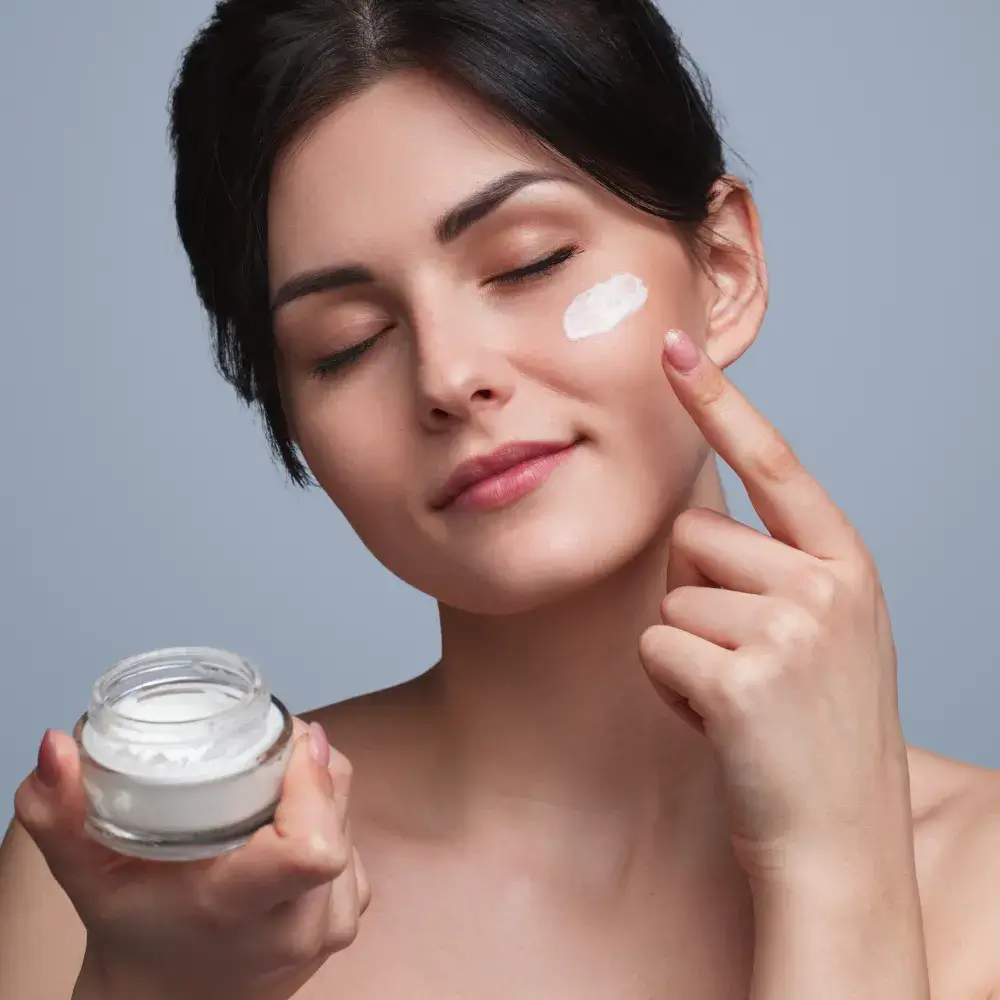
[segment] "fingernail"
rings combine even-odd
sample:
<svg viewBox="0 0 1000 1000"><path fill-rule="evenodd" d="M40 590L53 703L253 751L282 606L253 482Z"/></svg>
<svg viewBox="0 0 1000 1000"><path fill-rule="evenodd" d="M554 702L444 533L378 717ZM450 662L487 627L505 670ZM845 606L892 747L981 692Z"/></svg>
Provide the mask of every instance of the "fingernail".
<svg viewBox="0 0 1000 1000"><path fill-rule="evenodd" d="M39 746L36 769L36 773L42 784L48 787L55 787L59 780L59 767L57 754L51 729L46 731Z"/></svg>
<svg viewBox="0 0 1000 1000"><path fill-rule="evenodd" d="M313 758L320 766L326 768L330 762L330 746L324 728L317 722L312 722L309 727L310 751Z"/></svg>
<svg viewBox="0 0 1000 1000"><path fill-rule="evenodd" d="M668 361L675 370L681 373L688 373L696 367L700 359L700 349L693 339L687 334L680 330L675 329L668 332L664 340L664 353Z"/></svg>

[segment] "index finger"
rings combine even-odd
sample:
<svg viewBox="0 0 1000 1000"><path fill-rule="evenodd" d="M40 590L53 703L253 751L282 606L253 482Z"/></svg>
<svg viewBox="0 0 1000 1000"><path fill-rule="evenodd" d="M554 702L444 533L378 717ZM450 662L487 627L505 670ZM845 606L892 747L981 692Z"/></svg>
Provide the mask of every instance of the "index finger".
<svg viewBox="0 0 1000 1000"><path fill-rule="evenodd" d="M53 873L71 891L111 872L133 865L135 860L113 852L88 836L83 828L87 805L78 750L72 736L49 729L43 738L39 753L39 767L20 784L14 796L15 818L41 851ZM40 775L43 769L49 780L43 781Z"/></svg>
<svg viewBox="0 0 1000 1000"><path fill-rule="evenodd" d="M857 537L848 519L806 469L777 429L757 410L688 334L672 329L664 340L663 368L677 396L704 435L707 442L740 478L756 511L772 536L819 558L837 558L853 550Z"/></svg>

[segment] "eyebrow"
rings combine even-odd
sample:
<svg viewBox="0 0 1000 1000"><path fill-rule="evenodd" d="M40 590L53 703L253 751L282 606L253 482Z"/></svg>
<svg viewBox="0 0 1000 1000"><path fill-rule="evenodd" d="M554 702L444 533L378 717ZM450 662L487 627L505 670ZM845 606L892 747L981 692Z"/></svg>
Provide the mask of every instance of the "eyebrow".
<svg viewBox="0 0 1000 1000"><path fill-rule="evenodd" d="M548 181L570 181L567 176L553 172L537 171L515 171L502 176L473 194L451 210L436 223L434 230L438 243L447 244L455 240L473 226L491 214L515 194L530 185ZM306 272L292 278L281 286L275 295L271 304L272 314L282 307L297 299L323 292L372 283L376 280L373 271L355 264Z"/></svg>
<svg viewBox="0 0 1000 1000"><path fill-rule="evenodd" d="M446 244L453 241L475 224L489 215L520 190L532 184L548 181L568 181L565 176L553 172L535 171L516 171L502 176L468 198L446 214L435 226L435 233L439 243Z"/></svg>
<svg viewBox="0 0 1000 1000"><path fill-rule="evenodd" d="M375 280L374 275L370 270L357 266L346 266L317 270L297 275L282 285L275 295L271 305L272 314L282 307L295 300L307 296L348 287L371 283Z"/></svg>

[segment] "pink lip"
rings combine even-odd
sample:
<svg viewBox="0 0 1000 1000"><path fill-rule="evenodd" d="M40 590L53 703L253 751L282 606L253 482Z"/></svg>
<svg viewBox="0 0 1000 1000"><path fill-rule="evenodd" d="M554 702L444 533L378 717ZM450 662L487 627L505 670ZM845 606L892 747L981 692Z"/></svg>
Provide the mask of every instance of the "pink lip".
<svg viewBox="0 0 1000 1000"><path fill-rule="evenodd" d="M460 464L448 479L431 506L437 510L449 509L471 511L495 510L508 505L540 487L557 467L570 456L578 442L522 442L507 444L488 454L470 459Z"/></svg>

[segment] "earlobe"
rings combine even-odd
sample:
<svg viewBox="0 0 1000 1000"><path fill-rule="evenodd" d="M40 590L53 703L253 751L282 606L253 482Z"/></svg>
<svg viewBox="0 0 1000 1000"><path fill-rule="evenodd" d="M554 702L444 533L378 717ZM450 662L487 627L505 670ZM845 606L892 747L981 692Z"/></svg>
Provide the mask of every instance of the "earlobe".
<svg viewBox="0 0 1000 1000"><path fill-rule="evenodd" d="M714 190L710 217L705 226L706 251L704 261L709 283L706 350L716 364L724 368L736 361L753 343L762 324L768 302L768 280L757 209L746 183L729 175L718 182Z"/></svg>

